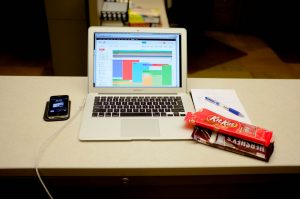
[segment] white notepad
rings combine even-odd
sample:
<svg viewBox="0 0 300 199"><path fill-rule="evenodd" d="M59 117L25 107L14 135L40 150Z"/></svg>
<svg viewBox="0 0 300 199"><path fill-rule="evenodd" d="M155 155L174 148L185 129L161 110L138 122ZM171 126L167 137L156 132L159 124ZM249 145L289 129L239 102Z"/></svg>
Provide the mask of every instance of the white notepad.
<svg viewBox="0 0 300 199"><path fill-rule="evenodd" d="M234 89L191 89L191 93L195 108L196 111L202 108L206 108L223 116L232 119L242 122L246 123L251 124L251 120L250 120L244 107L238 97ZM206 100L205 97L209 97L219 102L240 112L244 115L243 117L239 116L236 115L223 108L222 106L218 106Z"/></svg>

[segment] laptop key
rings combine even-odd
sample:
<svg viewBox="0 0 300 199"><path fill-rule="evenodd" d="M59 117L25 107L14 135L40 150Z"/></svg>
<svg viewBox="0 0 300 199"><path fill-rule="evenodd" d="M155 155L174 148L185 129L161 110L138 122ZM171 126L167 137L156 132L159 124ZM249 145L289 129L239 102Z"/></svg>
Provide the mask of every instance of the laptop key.
<svg viewBox="0 0 300 199"><path fill-rule="evenodd" d="M120 116L127 117L127 116L129 117L133 116L131 117L140 116L152 116L152 113L144 112L120 112Z"/></svg>
<svg viewBox="0 0 300 199"><path fill-rule="evenodd" d="M172 112L184 112L184 109L172 109Z"/></svg>
<svg viewBox="0 0 300 199"><path fill-rule="evenodd" d="M98 115L98 113L97 112L93 112L92 115L92 117L97 117Z"/></svg>
<svg viewBox="0 0 300 199"><path fill-rule="evenodd" d="M93 112L106 112L106 109L100 109L97 108L93 109Z"/></svg>
<svg viewBox="0 0 300 199"><path fill-rule="evenodd" d="M118 117L119 115L119 113L114 112L113 114L112 112L112 117Z"/></svg>
<svg viewBox="0 0 300 199"><path fill-rule="evenodd" d="M104 117L104 113L100 113L99 112L98 117Z"/></svg>

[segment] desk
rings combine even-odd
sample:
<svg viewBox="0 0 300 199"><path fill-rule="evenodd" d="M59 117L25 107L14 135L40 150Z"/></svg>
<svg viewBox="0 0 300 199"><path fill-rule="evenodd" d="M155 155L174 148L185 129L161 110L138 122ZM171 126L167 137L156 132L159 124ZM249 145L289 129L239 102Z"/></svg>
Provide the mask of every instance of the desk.
<svg viewBox="0 0 300 199"><path fill-rule="evenodd" d="M300 80L252 79L220 79L204 78L202 79L188 79L188 88L231 88L235 89L253 124L274 130L275 136L275 149L269 163L199 144L193 141L140 141L118 142L79 142L78 137L81 113L58 135L48 147L41 159L39 166L42 176L50 178L48 184L55 183L51 177L70 177L75 176L84 178L90 176L99 177L98 184L113 185L118 185L128 178L132 184L197 183L209 182L214 184L232 181L236 182L236 178L229 178L225 176L237 176L242 177L242 181L252 176L263 176L264 180L269 179L269 181L284 179L282 175L289 177L284 183L289 183L290 178L300 179L300 147L299 118L300 108L299 104L300 94ZM51 95L64 94L69 94L72 103L71 118L83 103L87 90L87 77L40 77L0 76L0 108L1 112L0 121L0 177L27 176L35 176L34 165L36 155L42 143L53 134L66 122L46 122L42 119L46 101ZM165 176L174 177L179 177L181 181L165 180ZM264 178L273 174L275 178ZM140 177L145 177L142 181Z"/></svg>

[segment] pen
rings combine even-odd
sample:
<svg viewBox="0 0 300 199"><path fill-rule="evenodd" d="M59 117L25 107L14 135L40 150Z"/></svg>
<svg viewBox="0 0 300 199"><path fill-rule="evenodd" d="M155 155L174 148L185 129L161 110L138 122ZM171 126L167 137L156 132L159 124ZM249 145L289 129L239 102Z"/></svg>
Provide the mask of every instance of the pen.
<svg viewBox="0 0 300 199"><path fill-rule="evenodd" d="M209 97L205 97L206 100L218 106L222 107L232 113L238 116L243 117L244 117L244 115L238 111L223 104L222 104L219 102Z"/></svg>

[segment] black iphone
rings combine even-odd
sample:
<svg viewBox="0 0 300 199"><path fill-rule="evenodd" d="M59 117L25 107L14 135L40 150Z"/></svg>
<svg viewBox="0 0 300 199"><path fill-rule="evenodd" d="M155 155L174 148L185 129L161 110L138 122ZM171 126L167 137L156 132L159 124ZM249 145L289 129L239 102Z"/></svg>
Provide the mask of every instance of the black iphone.
<svg viewBox="0 0 300 199"><path fill-rule="evenodd" d="M47 103L45 116L48 121L66 120L67 119L70 117L70 105L69 96L67 95L58 95L54 96L51 96L48 103Z"/></svg>

